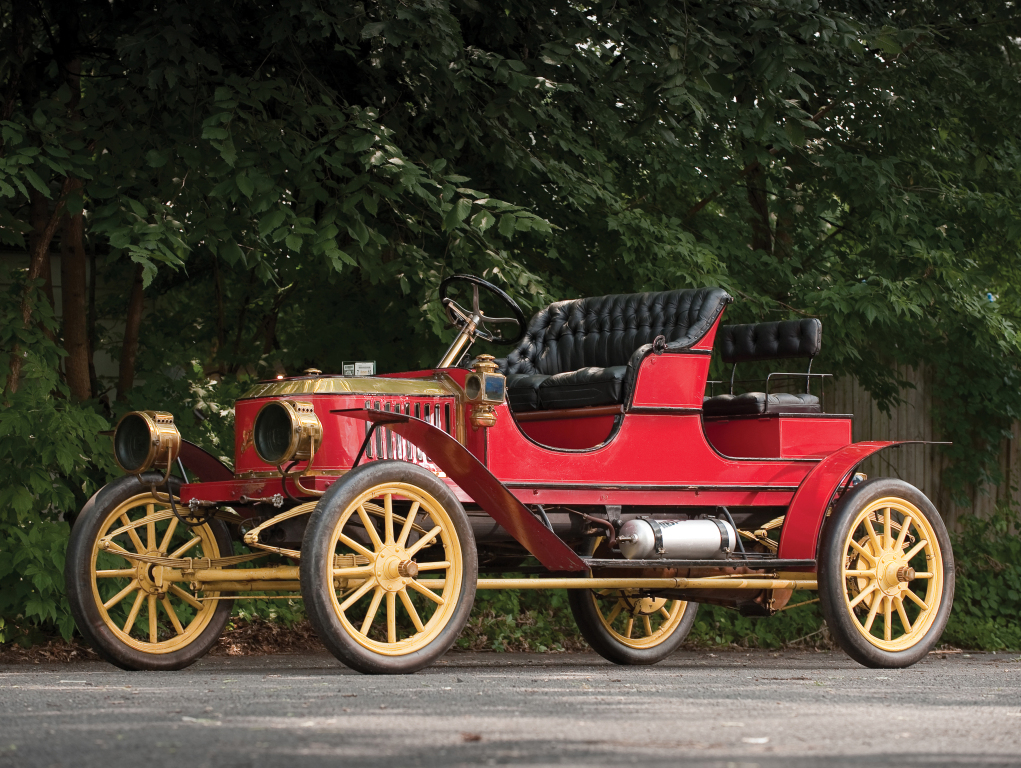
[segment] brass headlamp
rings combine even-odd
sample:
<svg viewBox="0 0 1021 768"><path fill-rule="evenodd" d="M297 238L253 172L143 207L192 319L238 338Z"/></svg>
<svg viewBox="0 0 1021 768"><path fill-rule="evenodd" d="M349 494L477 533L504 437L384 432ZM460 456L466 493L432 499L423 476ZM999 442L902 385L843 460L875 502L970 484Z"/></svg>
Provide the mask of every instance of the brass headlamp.
<svg viewBox="0 0 1021 768"><path fill-rule="evenodd" d="M181 437L174 423L173 414L156 411L137 411L124 414L113 433L114 455L118 466L126 472L139 475L155 467L164 469L168 477L172 466L180 451Z"/></svg>
<svg viewBox="0 0 1021 768"><path fill-rule="evenodd" d="M311 403L286 400L274 400L263 405L256 417L253 429L253 443L259 458L266 463L278 466L293 460L311 460L322 441L322 426Z"/></svg>

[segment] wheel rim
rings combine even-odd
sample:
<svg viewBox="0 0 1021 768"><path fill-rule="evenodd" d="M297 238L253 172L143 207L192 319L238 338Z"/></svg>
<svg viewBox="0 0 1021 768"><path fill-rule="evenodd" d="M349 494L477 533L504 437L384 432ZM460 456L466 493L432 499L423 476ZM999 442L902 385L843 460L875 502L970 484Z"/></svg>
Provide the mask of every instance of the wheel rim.
<svg viewBox="0 0 1021 768"><path fill-rule="evenodd" d="M370 651L387 656L403 656L424 648L442 632L457 608L463 574L463 560L460 542L450 515L435 498L416 486L395 482L378 485L360 495L343 511L334 530L329 550L334 556L330 592L334 610L344 629L358 644ZM418 563L419 553L430 551L428 559Z"/></svg>
<svg viewBox="0 0 1021 768"><path fill-rule="evenodd" d="M647 649L655 647L666 641L680 625L688 607L688 602L679 600L670 601L665 598L644 597L635 590L603 590L589 593L602 626L619 643L633 649Z"/></svg>
<svg viewBox="0 0 1021 768"><path fill-rule="evenodd" d="M134 649L151 654L169 654L184 648L196 639L210 623L217 607L217 593L204 593L204 599L199 599L185 582L169 581L166 567L135 560L118 551L183 560L190 558L216 558L221 555L210 525L190 527L180 523L170 508L169 502L147 493L132 497L118 506L106 516L93 545L89 576L95 603L104 624L122 642Z"/></svg>
<svg viewBox="0 0 1021 768"><path fill-rule="evenodd" d="M870 643L880 649L893 652L905 650L914 646L926 635L935 620L941 603L944 584L943 561L935 531L928 519L917 507L904 499L889 497L874 501L858 513L844 542L841 566L845 604L856 630Z"/></svg>

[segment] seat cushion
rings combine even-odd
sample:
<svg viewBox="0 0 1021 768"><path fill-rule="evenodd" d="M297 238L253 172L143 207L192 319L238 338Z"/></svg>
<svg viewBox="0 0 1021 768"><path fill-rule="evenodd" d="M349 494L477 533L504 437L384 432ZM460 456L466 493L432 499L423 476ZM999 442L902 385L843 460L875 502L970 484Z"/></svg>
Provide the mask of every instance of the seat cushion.
<svg viewBox="0 0 1021 768"><path fill-rule="evenodd" d="M534 411L540 409L539 400L539 387L541 383L550 377L546 375L538 374L529 375L525 374L509 374L506 382L507 390L507 398L512 410L517 411Z"/></svg>
<svg viewBox="0 0 1021 768"><path fill-rule="evenodd" d="M623 383L627 370L627 365L606 367L589 367L549 376L538 385L539 408L546 410L617 404L623 401Z"/></svg>
<svg viewBox="0 0 1021 768"><path fill-rule="evenodd" d="M708 416L724 416L753 415L769 413L821 413L820 399L816 396L804 393L795 394L785 393L775 393L768 395L761 392L750 392L737 395L724 394L705 399L703 403L703 415Z"/></svg>

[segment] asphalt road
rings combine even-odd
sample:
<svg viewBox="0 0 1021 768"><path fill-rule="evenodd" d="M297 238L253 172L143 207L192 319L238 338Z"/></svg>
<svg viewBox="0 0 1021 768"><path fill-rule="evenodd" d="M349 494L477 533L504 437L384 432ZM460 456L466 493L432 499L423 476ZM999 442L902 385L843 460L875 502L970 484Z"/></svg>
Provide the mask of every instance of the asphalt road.
<svg viewBox="0 0 1021 768"><path fill-rule="evenodd" d="M436 666L410 677L370 677L353 674L326 656L284 656L205 659L188 670L170 673L126 673L99 662L0 666L0 766L110 766L180 767L316 766L461 766L466 765L685 766L731 768L825 766L1021 766L1021 657L989 654L934 656L906 671L879 671L862 668L839 653L782 652L681 653L654 667L618 668L593 655L450 654Z"/></svg>

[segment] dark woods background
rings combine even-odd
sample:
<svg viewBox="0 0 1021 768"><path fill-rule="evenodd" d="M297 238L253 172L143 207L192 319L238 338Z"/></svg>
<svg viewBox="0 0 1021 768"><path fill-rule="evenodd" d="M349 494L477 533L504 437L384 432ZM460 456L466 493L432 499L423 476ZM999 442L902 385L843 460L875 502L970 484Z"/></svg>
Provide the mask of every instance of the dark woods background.
<svg viewBox="0 0 1021 768"><path fill-rule="evenodd" d="M997 480L998 447L1021 410L1018 361L1021 83L1021 18L1004 2L746 2L475 2L471 0L258 2L0 1L0 245L2 252L0 470L0 640L41 626L71 631L58 583L68 519L111 473L108 442L96 435L131 406L172 410L185 436L230 457L233 400L249 380L314 367L336 372L344 359L375 359L381 371L435 364L447 338L435 301L439 280L457 270L484 274L533 310L552 299L719 283L740 300L727 311L730 322L820 316L826 335L818 370L854 375L885 405L897 401L896 365L925 366L934 373L937 423L952 446L947 481L954 487ZM994 569L1007 604L1021 606L1019 573ZM728 641L718 622L706 638Z"/></svg>

